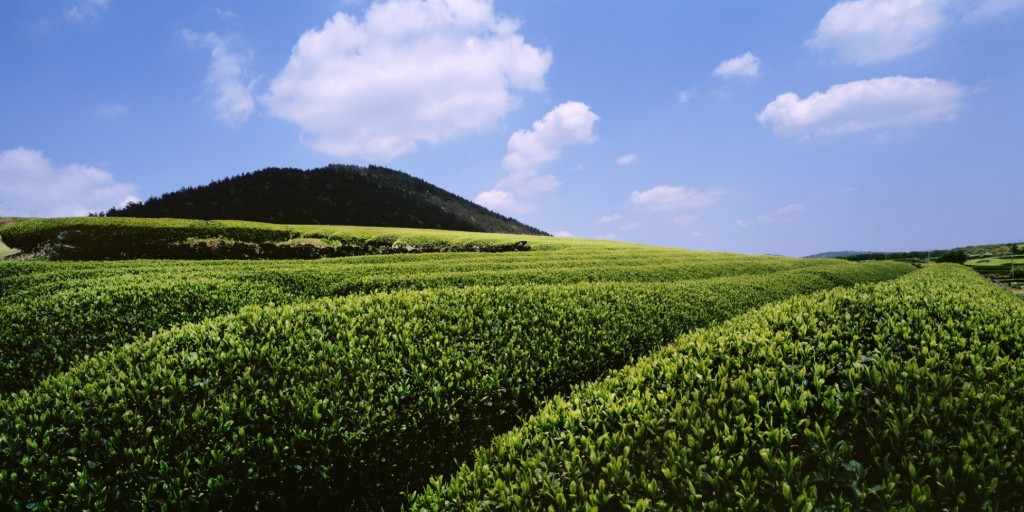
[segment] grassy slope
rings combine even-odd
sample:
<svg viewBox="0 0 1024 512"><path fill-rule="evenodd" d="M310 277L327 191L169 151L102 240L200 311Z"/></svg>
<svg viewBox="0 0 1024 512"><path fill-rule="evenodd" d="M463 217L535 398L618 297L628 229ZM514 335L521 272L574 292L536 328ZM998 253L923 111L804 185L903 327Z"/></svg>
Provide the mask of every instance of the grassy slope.
<svg viewBox="0 0 1024 512"><path fill-rule="evenodd" d="M965 265L979 272L1009 272L1011 266L1011 258L1008 256L990 257L968 260ZM1020 271L1024 271L1024 256L1018 255L1012 259L1015 270Z"/></svg>

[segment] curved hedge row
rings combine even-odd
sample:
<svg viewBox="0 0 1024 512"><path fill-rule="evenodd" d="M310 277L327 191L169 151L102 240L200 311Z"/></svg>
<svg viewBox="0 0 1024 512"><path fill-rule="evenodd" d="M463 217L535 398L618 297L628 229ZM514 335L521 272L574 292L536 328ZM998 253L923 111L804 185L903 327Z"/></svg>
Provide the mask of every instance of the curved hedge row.
<svg viewBox="0 0 1024 512"><path fill-rule="evenodd" d="M566 398L557 398L521 427L499 437L448 480L437 479L410 505L413 510L495 510L669 509L750 510L812 509L1021 510L1024 498L1024 304L960 266L933 266L891 283L823 293L768 306L712 328L695 332L601 382L579 388Z"/></svg>
<svg viewBox="0 0 1024 512"><path fill-rule="evenodd" d="M372 254L390 254L436 252L502 252L531 250L527 239L542 241L547 237L484 233L449 232L445 231L345 226L293 226L242 221L221 221L139 218L77 217L28 219L0 226L0 238L7 246L50 260L87 260L152 258L169 259L311 259Z"/></svg>
<svg viewBox="0 0 1024 512"><path fill-rule="evenodd" d="M753 306L792 295L843 284L889 278L908 272L908 266L886 264L784 272L770 275L671 283L602 283L559 286L520 286L410 291L326 300L291 306L247 308L239 314L182 326L85 360L67 372L0 402L0 492L15 509L141 508L232 509L303 507L362 509L399 506L404 492L420 488L430 476L447 472L474 447L510 427L549 397L628 362L696 326L706 325Z"/></svg>
<svg viewBox="0 0 1024 512"><path fill-rule="evenodd" d="M82 357L176 324L232 313L248 305L276 304L384 290L417 289L488 284L559 284L600 280L645 282L666 281L722 275L769 273L791 268L825 269L829 272L868 272L870 268L840 261L757 258L702 257L682 251L672 253L650 252L651 260L643 263L609 257L570 257L554 252L531 257L503 259L463 256L467 261L450 258L402 258L392 262L385 258L310 262L169 262L165 261L101 263L44 262L0 265L0 367L0 393L30 387L47 376L68 368ZM9 268L30 269L25 272L3 271Z"/></svg>
<svg viewBox="0 0 1024 512"><path fill-rule="evenodd" d="M86 248L98 253L110 253L114 255L127 250L134 250L184 241L191 238L224 238L242 242L256 243L288 240L297 236L297 232L284 226L254 222L236 221L215 221L172 219L147 219L92 217L48 218L27 219L0 227L0 236L6 245L28 252L36 251L49 244L65 245Z"/></svg>
<svg viewBox="0 0 1024 512"><path fill-rule="evenodd" d="M183 276L155 281L142 276L130 281L119 279L114 282L98 282L79 290L68 290L15 303L0 305L0 392L7 393L31 387L49 375L65 370L85 356L126 343L171 325L205 319L236 311L247 305L291 302L296 297L269 283L225 280Z"/></svg>

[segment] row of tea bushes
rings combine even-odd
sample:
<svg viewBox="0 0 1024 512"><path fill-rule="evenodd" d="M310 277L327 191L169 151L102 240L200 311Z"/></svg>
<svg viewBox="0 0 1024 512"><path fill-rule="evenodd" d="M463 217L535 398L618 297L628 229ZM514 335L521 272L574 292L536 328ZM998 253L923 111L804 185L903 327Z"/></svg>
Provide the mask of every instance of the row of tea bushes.
<svg viewBox="0 0 1024 512"><path fill-rule="evenodd" d="M158 281L166 276L197 275L227 279L260 279L263 275L278 276L304 275L328 283L348 278L409 279L425 273L480 273L488 271L522 277L540 283L610 280L669 280L744 275L815 266L833 267L842 263L834 260L814 260L712 253L594 241L553 239L544 248L529 252L486 254L462 253L443 253L377 256L310 261L192 261L144 260L107 262L65 262L31 261L8 262L0 267L0 300L11 294L48 294L55 290L88 286L97 278L130 275L146 275ZM500 284L495 276L492 284Z"/></svg>
<svg viewBox="0 0 1024 512"><path fill-rule="evenodd" d="M557 398L524 425L496 439L450 479L437 478L411 505L412 510L693 510L1022 510L1024 497L1024 303L960 266L932 266L897 281L870 287L831 291L762 308L710 329L697 331L606 380L580 387L566 398Z"/></svg>
<svg viewBox="0 0 1024 512"><path fill-rule="evenodd" d="M31 387L47 376L69 368L82 358L109 348L118 346L172 325L205 319L236 311L247 305L291 302L296 297L269 283L235 281L183 276L158 280L143 278L121 279L96 282L85 288L69 290L0 305L0 391L4 394Z"/></svg>
<svg viewBox="0 0 1024 512"><path fill-rule="evenodd" d="M324 297L367 293L380 290L425 289L499 283L507 285L560 284L602 280L610 281L657 282L722 275L771 273L791 268L871 279L874 267L836 261L766 258L698 257L679 250L675 253L651 251L651 262L634 263L613 258L577 255L577 259L565 259L560 251L548 251L539 257L486 259L483 255L462 255L468 262L455 258L404 258L396 260L361 258L339 262L178 262L159 261L94 263L44 262L0 265L0 270L23 267L27 272L9 271L0 277L0 300L0 393L28 388L43 378L68 368L80 358L177 324L232 313L248 305L280 304Z"/></svg>
<svg viewBox="0 0 1024 512"><path fill-rule="evenodd" d="M48 247L55 251L63 251L75 259L88 259L117 258L123 253L137 253L191 239L223 238L240 242L254 243L284 241L295 237L297 233L282 226L262 223L238 221L215 221L172 219L147 219L92 217L72 218L43 218L23 220L0 227L0 236L6 245L28 252L36 252Z"/></svg>
<svg viewBox="0 0 1024 512"><path fill-rule="evenodd" d="M151 258L168 259L303 259L357 255L449 251L497 252L530 250L529 242L517 235L471 233L405 229L330 226L326 227L302 227L242 221L210 221L206 220L85 217L27 219L0 226L0 238L7 246L50 260L90 260ZM545 237L525 237L542 241Z"/></svg>
<svg viewBox="0 0 1024 512"><path fill-rule="evenodd" d="M768 275L670 283L585 283L569 285L447 288L320 300L298 305L246 308L240 314L185 325L95 356L0 403L0 493L14 509L243 509L292 507L375 510L400 506L405 492L421 488L431 475L448 473L476 447L509 428L551 396L628 363L690 329L716 322L752 306L844 283L890 278L908 272L908 266L884 264L782 272Z"/></svg>

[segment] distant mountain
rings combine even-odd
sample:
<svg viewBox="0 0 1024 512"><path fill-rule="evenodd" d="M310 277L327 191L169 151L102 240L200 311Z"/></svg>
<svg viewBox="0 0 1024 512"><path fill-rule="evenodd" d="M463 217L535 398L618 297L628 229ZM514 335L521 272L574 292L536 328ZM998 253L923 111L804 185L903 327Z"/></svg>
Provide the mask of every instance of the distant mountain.
<svg viewBox="0 0 1024 512"><path fill-rule="evenodd" d="M820 253L813 255L807 256L804 258L818 258L822 259L837 258L847 258L851 256L866 254L876 254L871 252L865 251L833 251L831 252L826 252Z"/></svg>
<svg viewBox="0 0 1024 512"><path fill-rule="evenodd" d="M269 168L216 181L204 186L187 188L107 211L106 216L119 217L173 218L215 220L244 220L286 224L309 224L400 227L537 235L546 233L494 212L406 173L376 166L331 165L326 167L307 171L291 168Z"/></svg>

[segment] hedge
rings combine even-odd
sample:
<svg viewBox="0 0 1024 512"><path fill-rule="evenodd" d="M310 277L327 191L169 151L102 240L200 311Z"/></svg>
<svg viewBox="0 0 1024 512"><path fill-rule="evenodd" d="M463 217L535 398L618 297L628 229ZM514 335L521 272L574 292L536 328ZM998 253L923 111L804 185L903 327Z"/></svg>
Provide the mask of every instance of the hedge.
<svg viewBox="0 0 1024 512"><path fill-rule="evenodd" d="M449 472L476 447L533 412L548 398L629 362L693 328L716 322L745 309L793 295L842 284L888 278L906 273L909 266L880 264L673 283L585 283L568 285L449 288L319 300L304 304L247 308L238 314L178 327L84 360L70 369L0 403L0 493L14 509L253 509L257 508L372 509L399 507L404 493L418 489L433 475Z"/></svg>
<svg viewBox="0 0 1024 512"><path fill-rule="evenodd" d="M821 293L761 308L713 328L698 331L600 382L582 386L567 397L556 399L520 427L494 440L451 478L437 478L408 505L411 510L812 510L1021 510L1024 506L1024 304L963 267L939 264L890 283Z"/></svg>

